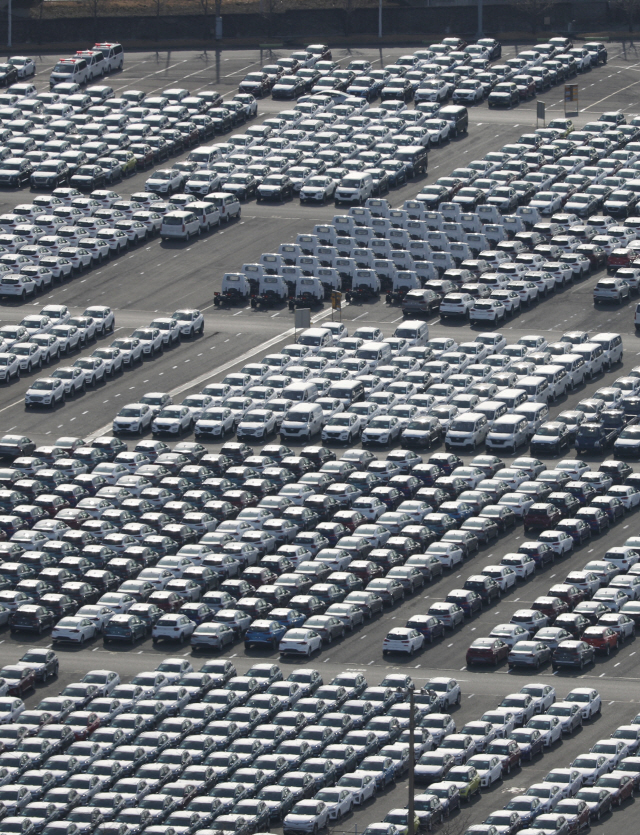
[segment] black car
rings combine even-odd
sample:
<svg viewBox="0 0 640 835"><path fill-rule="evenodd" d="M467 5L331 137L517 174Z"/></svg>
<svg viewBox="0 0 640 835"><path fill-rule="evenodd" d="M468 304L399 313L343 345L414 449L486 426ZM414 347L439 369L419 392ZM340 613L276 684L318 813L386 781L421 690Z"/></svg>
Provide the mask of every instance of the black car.
<svg viewBox="0 0 640 835"><path fill-rule="evenodd" d="M281 201L288 197L293 197L293 184L290 178L284 174L270 174L257 186L256 195L257 201L266 200L277 200Z"/></svg>
<svg viewBox="0 0 640 835"><path fill-rule="evenodd" d="M16 67L8 63L2 63L0 66L0 86L7 87L17 82L18 80L18 72Z"/></svg>
<svg viewBox="0 0 640 835"><path fill-rule="evenodd" d="M211 119L216 133L223 133L231 129L235 124L235 114L233 113L225 107L210 108L207 114Z"/></svg>
<svg viewBox="0 0 640 835"><path fill-rule="evenodd" d="M244 172L239 172L231 175L221 188L224 192L228 192L235 195L240 200L245 200L256 194L258 186L258 182L252 174Z"/></svg>
<svg viewBox="0 0 640 835"><path fill-rule="evenodd" d="M0 186L21 186L29 183L34 169L32 163L27 159L23 159L19 157L7 159L0 164Z"/></svg>
<svg viewBox="0 0 640 835"><path fill-rule="evenodd" d="M70 182L70 186L82 191L90 192L94 190L104 188L106 179L106 172L98 165L82 165L71 178Z"/></svg>
<svg viewBox="0 0 640 835"><path fill-rule="evenodd" d="M575 640L567 640L561 642L553 651L551 660L553 671L564 668L578 668L581 670L587 665L591 663L595 660L595 648L583 641Z"/></svg>
<svg viewBox="0 0 640 835"><path fill-rule="evenodd" d="M49 159L41 163L33 171L30 178L31 188L44 188L51 189L68 185L70 177L69 170L67 163L61 160Z"/></svg>
<svg viewBox="0 0 640 835"><path fill-rule="evenodd" d="M303 78L296 76L286 75L279 79L273 87L271 92L273 100L294 99L303 94L307 91L307 84Z"/></svg>
<svg viewBox="0 0 640 835"><path fill-rule="evenodd" d="M40 605L24 605L12 613L9 620L10 630L12 634L19 632L33 632L39 635L54 625L56 619L52 611Z"/></svg>

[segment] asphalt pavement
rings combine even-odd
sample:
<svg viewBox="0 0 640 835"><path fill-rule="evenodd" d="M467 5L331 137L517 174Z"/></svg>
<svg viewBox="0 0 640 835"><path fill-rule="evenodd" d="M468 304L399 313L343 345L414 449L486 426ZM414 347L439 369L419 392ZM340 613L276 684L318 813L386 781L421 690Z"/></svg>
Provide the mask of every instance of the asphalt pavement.
<svg viewBox="0 0 640 835"><path fill-rule="evenodd" d="M117 333L123 334L179 307L193 306L205 310L205 332L51 412L25 411L23 395L36 372L0 389L0 434L18 431L43 444L63 435L91 436L107 429L118 408L149 390L169 391L177 402L188 393L293 339L293 315L286 309L257 312L248 307L221 311L213 307L213 296L225 272L234 270L341 212L331 207L306 207L294 199L278 205L243 204L242 219L187 245L152 241L26 305L0 303L0 323L14 323L49 302L67 304L75 314L91 304L107 304L115 310ZM327 681L343 669L364 671L370 684L378 684L389 670L409 672L420 687L431 675L451 675L462 683L463 701L454 714L458 727L498 704L505 694L518 690L533 676L505 670L467 671L464 652L474 638L483 636L566 575L638 531L637 513L629 515L611 530L523 583L462 627L406 661L382 658L382 640L391 625L400 625L463 583L465 577L516 548L526 537L520 527L426 588L311 659ZM574 686L596 686L604 698L601 716L463 808L447 826L448 833L462 832L557 766L564 766L638 712L640 675L638 667L639 637L580 675L542 671L534 678L554 685L560 698ZM620 308L594 310L592 295L596 274L522 312L502 328L510 343L526 333L540 333L551 342L567 330L612 331L623 334L624 363L554 405L552 415L569 407L640 363L640 349L632 321L636 299ZM126 54L125 69L109 81L116 91L133 88L156 94L169 87L184 86L193 92L214 87L230 98L244 74L265 64L272 56L255 50ZM470 110L469 134L429 153L429 175L392 192L389 200L396 206L417 194L422 185L508 142L536 126L535 101L508 111L489 111L486 104ZM580 113L576 120L578 126L608 110L622 109L628 114L640 112L640 54L612 44L608 64L578 77ZM104 649L100 640L82 650L61 648L59 678L27 699L29 707L95 668L116 669L125 682L142 669L153 669L167 654L191 656L189 646L153 646L150 640L129 649ZM389 809L406 804L407 784L403 780L335 826L333 831L361 831L370 821L381 820ZM382 302L344 306L340 316L352 331L358 322L378 325L388 337L402 318L400 310ZM48 638L12 638L6 629L0 635L0 664L14 662L28 646L49 644ZM407 49L338 50L333 56L344 66L354 57L388 64ZM633 800L592 829L610 835L614 826L633 829ZM278 661L277 654L245 650L239 644L227 655L242 673L257 659ZM473 339L480 329L464 324L441 325L436 318L430 323L432 335L452 335L458 340ZM560 86L544 95L548 118L563 114L563 92ZM0 194L1 212L31 199L28 190ZM143 189L147 174L141 172L115 188L123 197ZM47 90L51 56L41 56L36 84ZM285 106L268 100L259 102L258 122ZM327 306L312 313L317 322L332 314ZM286 675L296 662L279 661ZM507 47L502 57L513 55L518 49ZM205 657L192 656L196 669Z"/></svg>

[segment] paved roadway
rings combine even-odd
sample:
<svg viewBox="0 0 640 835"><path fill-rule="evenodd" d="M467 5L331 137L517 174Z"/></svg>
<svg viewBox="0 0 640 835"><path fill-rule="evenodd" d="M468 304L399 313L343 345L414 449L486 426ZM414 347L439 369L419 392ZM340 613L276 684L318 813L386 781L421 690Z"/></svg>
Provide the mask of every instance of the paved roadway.
<svg viewBox="0 0 640 835"><path fill-rule="evenodd" d="M292 317L288 311L216 310L211 303L224 271L232 271L334 215L332 207L302 208L297 200L274 206L251 202L244 206L242 220L187 246L154 241L105 266L58 288L45 300L69 305L75 313L94 303L106 303L116 309L116 326L124 333L180 306L199 307L207 312L204 336L175 348L51 413L24 412L23 396L29 381L25 378L0 391L0 432L21 431L41 443L65 434L88 436L105 427L121 405L147 390L169 390L176 396L201 389L206 379L219 380L224 372L291 340ZM507 621L515 608L526 605L573 569L637 532L636 514L620 522L605 538L590 543L522 585L460 629L407 662L382 658L381 642L392 621L398 625L459 585L469 573L515 549L524 537L521 527L478 555L457 574L448 575L312 660L328 680L344 668L363 670L372 684L378 683L388 670L408 670L420 686L432 674L459 676L464 698L454 717L459 726L497 704L506 693L519 689L530 677L525 673L466 671L463 654L473 638L488 634L495 623ZM510 796L543 777L552 766L564 766L621 723L635 717L640 701L636 656L639 643L634 641L581 676L543 671L535 677L554 684L561 696L577 684L597 686L605 699L601 718L483 795L455 817L447 831L458 833L504 804ZM503 328L512 342L525 333L543 333L550 342L567 329L612 330L623 333L625 352L624 364L552 408L555 415L638 363L632 313L635 302L618 309L594 311L591 292L596 275L521 314ZM142 53L128 56L124 71L109 82L117 89L134 88L156 93L171 86L185 86L193 91L215 87L231 97L244 73L267 62L269 56L255 51L196 53ZM509 111L488 111L486 104L471 110L469 135L431 153L428 182L535 127L535 102ZM611 48L609 64L577 79L580 86L580 124L597 117L602 111L621 108L628 114L640 111L640 55L616 46ZM104 650L100 641L84 650L62 649L60 679L27 699L30 706L96 667L115 668L126 681L142 669L151 669L169 653L190 654L187 647L153 647L149 640L130 650ZM402 782L335 827L335 831L359 829L406 802L406 784ZM388 336L402 316L383 303L345 307L341 316L350 329L356 321L379 325ZM0 636L0 663L15 661L27 645L47 643L47 639L12 639L6 631ZM407 50L360 50L336 54L343 65L356 56L387 63ZM43 297L32 305L0 304L0 322L13 323L45 303ZM473 338L476 329L465 324L441 326L436 319L431 323L434 336L455 331L456 339ZM245 653L240 644L231 655L241 673L257 658L278 660L275 654ZM561 87L544 94L549 115L562 115ZM422 183L411 183L391 194L394 206L415 195ZM139 174L117 188L123 196L144 189L145 174ZM3 194L1 211L30 198L25 191ZM52 60L44 55L37 83L44 90ZM626 804L631 808L615 814L615 824L631 825L633 803ZM268 99L260 103L258 120L279 108ZM611 832L613 817L594 828L599 833ZM325 309L315 315L319 319L332 313ZM285 672L295 662L283 661Z"/></svg>

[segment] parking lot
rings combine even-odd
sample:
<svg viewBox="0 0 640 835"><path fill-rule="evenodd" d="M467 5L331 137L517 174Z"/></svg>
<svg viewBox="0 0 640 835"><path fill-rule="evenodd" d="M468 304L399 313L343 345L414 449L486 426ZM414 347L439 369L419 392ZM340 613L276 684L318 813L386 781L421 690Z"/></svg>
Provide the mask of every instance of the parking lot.
<svg viewBox="0 0 640 835"><path fill-rule="evenodd" d="M121 406L147 391L169 391L175 402L293 340L293 316L286 306L259 312L248 306L222 310L212 304L224 273L236 271L283 243L342 212L330 206L304 207L296 198L277 204L243 203L241 218L188 244L151 241L102 266L68 281L28 304L0 304L0 325L13 324L48 303L66 304L75 315L91 305L109 305L116 313L116 336L181 307L199 308L205 315L204 334L182 343L51 411L25 411L23 395L38 371L0 389L0 434L21 432L39 444L49 444L61 436L93 437L110 432L111 421ZM410 673L418 687L433 675L456 677L462 686L462 704L452 712L458 727L480 716L534 677L527 672L467 670L464 655L473 638L484 636L574 570L637 533L637 510L603 534L538 572L456 630L407 660L382 656L382 641L391 626L403 626L411 615L425 612L430 602L441 600L467 575L515 550L527 536L520 525L471 558L464 568L450 572L315 656L310 664L320 670L326 683L342 670L363 671L370 685L379 683L390 670ZM559 698L575 686L596 686L603 698L602 715L461 809L447 826L452 835L483 819L554 767L565 766L638 712L637 637L583 673L551 672L550 666L535 674L535 680L555 686ZM526 334L541 334L551 343L571 329L622 333L624 348L623 363L553 404L551 414L565 410L640 364L633 318L636 298L621 306L593 308L593 287L603 271L576 283L516 315L500 329L511 344ZM193 92L214 87L230 99L245 73L266 63L270 56L254 51L126 54L125 70L110 79L114 90L139 89L150 94L181 85ZM536 100L509 110L488 109L486 103L470 109L469 133L429 152L429 174L392 191L388 199L394 207L415 196L424 185L536 128ZM152 669L168 654L189 656L197 669L208 656L183 646L153 645L149 638L132 648L105 648L100 639L80 650L61 648L59 678L28 697L29 707L95 668L115 669L126 682L142 669ZM575 79L580 89L578 127L606 111L640 112L640 58L633 47L610 45L608 63ZM383 296L375 303L344 305L339 315L350 331L363 324L379 327L389 337L402 319L400 308L386 305ZM358 831L406 802L407 782L400 780L336 826L336 831ZM298 662L288 659L278 660L278 653L244 649L240 641L223 656L231 658L241 674L258 659L278 662L286 675ZM1 665L14 662L30 646L48 646L49 638L11 637L7 628L0 635ZM482 329L459 321L442 324L435 316L429 323L431 336L452 336L458 341L473 340ZM338 51L333 55L344 67L353 58L366 58L379 67L409 50L399 49ZM634 802L630 801L592 828L599 833L611 832L613 824L632 827ZM543 94L548 119L565 114L561 85ZM114 187L123 198L144 189L147 173L139 173ZM30 199L28 190L2 192L2 213ZM288 105L268 99L259 100L257 123ZM52 56L38 58L37 87L46 89ZM328 303L311 313L314 323L333 317ZM517 47L505 47L502 59L518 53ZM601 458L585 458L595 470ZM211 443L207 451L218 452L220 445ZM97 341L107 346L112 336Z"/></svg>

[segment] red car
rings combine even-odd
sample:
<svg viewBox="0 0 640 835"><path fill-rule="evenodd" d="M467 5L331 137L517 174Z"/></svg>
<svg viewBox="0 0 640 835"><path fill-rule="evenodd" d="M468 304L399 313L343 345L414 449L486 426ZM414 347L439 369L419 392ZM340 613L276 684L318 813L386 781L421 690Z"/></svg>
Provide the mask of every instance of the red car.
<svg viewBox="0 0 640 835"><path fill-rule="evenodd" d="M587 599L586 592L569 583L560 583L552 586L549 590L549 595L557 597L566 603L572 611L580 602Z"/></svg>
<svg viewBox="0 0 640 835"><path fill-rule="evenodd" d="M594 785L598 788L605 788L612 794L612 805L619 805L625 800L633 796L634 786L634 780L632 776L623 772L613 771L611 774L601 776Z"/></svg>
<svg viewBox="0 0 640 835"><path fill-rule="evenodd" d="M97 713L88 710L72 711L63 723L73 729L76 740L86 740L101 724L101 720Z"/></svg>
<svg viewBox="0 0 640 835"><path fill-rule="evenodd" d="M530 608L539 611L548 617L550 626L553 623L558 615L568 612L569 608L565 602L556 597L548 596L542 596L535 599Z"/></svg>
<svg viewBox="0 0 640 835"><path fill-rule="evenodd" d="M473 641L466 654L466 661L467 665L480 664L491 664L495 667L508 656L510 650L508 645L499 639L485 638L479 638Z"/></svg>
<svg viewBox="0 0 640 835"><path fill-rule="evenodd" d="M592 244L581 244L576 250L576 252L583 254L590 260L592 268L599 268L605 265L607 261L607 253L602 247Z"/></svg>
<svg viewBox="0 0 640 835"><path fill-rule="evenodd" d="M633 263L636 257L636 251L625 247L618 247L611 252L607 259L607 272L610 274L614 273L618 268L630 267Z"/></svg>
<svg viewBox="0 0 640 835"><path fill-rule="evenodd" d="M590 808L585 801L575 798L567 798L560 801L554 809L554 812L564 815L570 823L570 831L571 835L577 835L589 827Z"/></svg>
<svg viewBox="0 0 640 835"><path fill-rule="evenodd" d="M522 754L518 745L514 740L506 739L495 739L489 745L486 750L487 754L499 756L502 761L502 768L503 774L510 774L511 770L520 766Z"/></svg>
<svg viewBox="0 0 640 835"><path fill-rule="evenodd" d="M593 646L598 651L603 653L609 655L612 649L617 649L618 643L618 635L611 627L595 626L590 626L582 633L581 640Z"/></svg>
<svg viewBox="0 0 640 835"><path fill-rule="evenodd" d="M5 678L9 686L7 692L8 695L17 696L21 696L31 689L35 689L36 681L36 675L34 670L15 665L8 665L0 670L0 677Z"/></svg>
<svg viewBox="0 0 640 835"><path fill-rule="evenodd" d="M146 602L157 606L165 612L170 613L176 612L185 601L175 592L160 590L152 593Z"/></svg>
<svg viewBox="0 0 640 835"><path fill-rule="evenodd" d="M525 75L517 75L511 80L516 84L521 101L523 101L532 98L536 95L536 86L533 77Z"/></svg>

